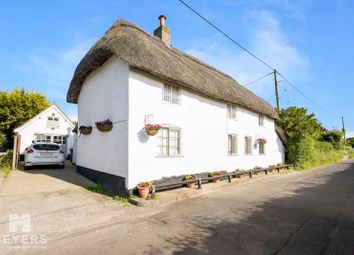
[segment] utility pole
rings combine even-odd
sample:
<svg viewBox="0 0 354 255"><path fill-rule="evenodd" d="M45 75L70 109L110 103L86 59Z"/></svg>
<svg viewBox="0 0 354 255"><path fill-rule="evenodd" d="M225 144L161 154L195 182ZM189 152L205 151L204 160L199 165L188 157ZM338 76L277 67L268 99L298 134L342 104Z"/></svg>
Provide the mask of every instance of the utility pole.
<svg viewBox="0 0 354 255"><path fill-rule="evenodd" d="M273 73L274 73L275 90L276 97L277 109L278 115L280 112L280 107L279 98L278 87L277 72L275 68Z"/></svg>
<svg viewBox="0 0 354 255"><path fill-rule="evenodd" d="M342 115L342 129L344 137L344 146L346 143L346 134L344 121L344 117Z"/></svg>

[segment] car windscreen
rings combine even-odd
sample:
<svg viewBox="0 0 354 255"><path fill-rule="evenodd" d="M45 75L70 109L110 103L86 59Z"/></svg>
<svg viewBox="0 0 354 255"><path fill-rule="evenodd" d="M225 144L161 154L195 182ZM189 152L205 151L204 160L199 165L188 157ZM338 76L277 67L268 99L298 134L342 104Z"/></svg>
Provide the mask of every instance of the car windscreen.
<svg viewBox="0 0 354 255"><path fill-rule="evenodd" d="M60 146L51 144L37 144L32 147L36 150L39 150L54 151L56 151L60 149Z"/></svg>

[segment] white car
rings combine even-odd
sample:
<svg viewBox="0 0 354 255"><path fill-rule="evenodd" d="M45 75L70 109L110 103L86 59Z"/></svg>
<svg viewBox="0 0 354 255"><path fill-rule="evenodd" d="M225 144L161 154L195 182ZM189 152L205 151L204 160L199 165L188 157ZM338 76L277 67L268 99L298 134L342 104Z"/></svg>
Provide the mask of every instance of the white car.
<svg viewBox="0 0 354 255"><path fill-rule="evenodd" d="M45 165L59 165L60 167L64 167L65 158L64 157L64 152L60 146L60 145L53 143L35 143L30 146L26 149L25 156L25 169L27 169L32 166Z"/></svg>

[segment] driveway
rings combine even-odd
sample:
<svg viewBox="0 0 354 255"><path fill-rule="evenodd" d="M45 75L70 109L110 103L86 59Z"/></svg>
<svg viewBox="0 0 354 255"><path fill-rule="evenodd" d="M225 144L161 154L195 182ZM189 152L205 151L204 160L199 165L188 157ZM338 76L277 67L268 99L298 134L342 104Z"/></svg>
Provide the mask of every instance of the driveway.
<svg viewBox="0 0 354 255"><path fill-rule="evenodd" d="M226 254L343 254L354 254L354 160L341 163L307 171L267 177L257 182L242 186L235 186L201 197L179 203L166 207L164 211L145 218L133 219L128 222L110 225L84 233L78 233L58 241L50 243L42 253L47 254Z"/></svg>
<svg viewBox="0 0 354 255"><path fill-rule="evenodd" d="M51 168L34 169L26 171L17 170L12 172L1 184L2 188L0 194L0 254L15 254L17 251L20 254L27 253L22 250L24 247L15 244L9 245L4 238L11 234L9 226L9 216L26 214L31 216L31 230L29 238L39 236L44 234L46 242L50 243L54 240L60 239L64 236L68 237L74 233L80 233L97 228L99 226L121 221L126 219L132 216L131 212L140 208L125 207L123 203L114 200L110 197L94 193L87 190L84 188L95 184L76 173L74 167L69 163L67 163L65 169ZM34 247L34 251L44 246L30 245L24 250L29 251Z"/></svg>

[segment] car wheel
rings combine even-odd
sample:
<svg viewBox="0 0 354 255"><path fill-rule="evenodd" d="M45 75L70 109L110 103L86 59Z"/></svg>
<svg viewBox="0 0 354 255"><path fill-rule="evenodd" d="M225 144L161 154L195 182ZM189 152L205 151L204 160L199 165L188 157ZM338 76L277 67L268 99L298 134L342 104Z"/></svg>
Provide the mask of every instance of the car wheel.
<svg viewBox="0 0 354 255"><path fill-rule="evenodd" d="M59 166L60 169L64 169L65 167L65 165L59 165Z"/></svg>
<svg viewBox="0 0 354 255"><path fill-rule="evenodd" d="M30 168L30 166L24 166L24 170L29 170Z"/></svg>

